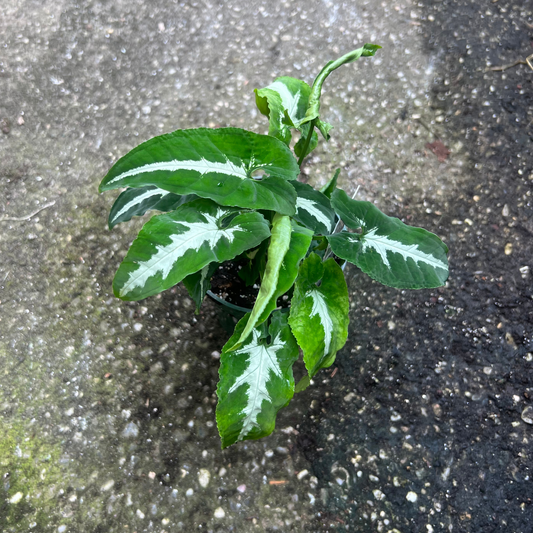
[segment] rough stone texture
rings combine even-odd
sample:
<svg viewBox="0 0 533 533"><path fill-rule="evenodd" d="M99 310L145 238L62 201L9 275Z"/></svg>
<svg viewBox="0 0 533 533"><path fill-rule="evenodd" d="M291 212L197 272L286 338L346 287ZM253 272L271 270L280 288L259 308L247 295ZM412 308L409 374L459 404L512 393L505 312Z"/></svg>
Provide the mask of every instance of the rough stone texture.
<svg viewBox="0 0 533 533"><path fill-rule="evenodd" d="M117 1L13 0L0 3L0 336L0 529L7 532L224 531L510 531L524 533L530 531L531 428L520 415L532 404L531 201L532 74L524 64L502 73L485 70L487 66L508 63L531 54L532 11L529 2L505 0L486 5L471 1L239 2ZM377 57L341 68L326 82L323 117L334 125L333 139L306 162L304 179L322 185L338 165L342 168L340 185L401 219L437 232L450 246L452 271L447 288L414 293L384 289L353 269L347 271L352 295L351 335L334 368L324 373L281 414L274 436L220 451L214 416L218 360L210 355L227 339L209 302L198 317L182 286L134 305L118 301L111 293L112 276L142 221L107 230L105 222L112 195L97 196L97 184L113 161L144 139L177 128L235 125L266 133L266 122L255 109L253 91L280 75L291 75L311 81L324 62L368 41L384 45ZM441 163L426 144L440 140L452 153ZM24 217L51 202L56 203L27 220L15 221L3 217Z"/></svg>

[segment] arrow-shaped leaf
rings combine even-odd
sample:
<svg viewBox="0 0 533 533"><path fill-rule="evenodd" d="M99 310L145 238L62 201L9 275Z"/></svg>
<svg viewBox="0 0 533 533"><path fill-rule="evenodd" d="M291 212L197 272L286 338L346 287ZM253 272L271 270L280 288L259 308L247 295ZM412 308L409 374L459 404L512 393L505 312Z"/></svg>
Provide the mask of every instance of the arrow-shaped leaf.
<svg viewBox="0 0 533 533"><path fill-rule="evenodd" d="M178 208L169 214L155 216L145 224L116 273L113 283L115 295L125 300L139 300L158 293L176 284L188 275L200 270L212 262L222 262L233 258L248 249L256 246L270 235L268 224L261 214L254 212L239 214L236 208L222 207L209 200L198 200Z"/></svg>
<svg viewBox="0 0 533 533"><path fill-rule="evenodd" d="M283 214L292 215L295 211L295 193L286 180L295 180L300 170L289 148L275 138L234 128L182 130L156 137L138 146L123 157L113 166L100 185L100 191L124 187L138 188L150 185L181 195L192 194L215 200L220 205L273 210ZM266 173L262 179L254 175L259 171Z"/></svg>
<svg viewBox="0 0 533 533"><path fill-rule="evenodd" d="M323 262L317 254L311 253L300 267L291 304L289 323L292 331L304 354L304 360L309 376L313 377L320 369L328 367L334 362L336 353L345 344L348 332L349 314L348 292L343 272L333 258Z"/></svg>
<svg viewBox="0 0 533 533"><path fill-rule="evenodd" d="M287 323L286 313L278 312L273 313L268 333L270 340L268 342L266 323L253 330L238 350L228 352L227 348L235 345L246 325L250 315L245 316L237 325L234 333L225 346L221 354L220 379L217 389L218 403L216 412L217 424L224 448L238 441L261 438L273 432L277 412L288 403L294 394L294 380L291 367L298 358L298 347Z"/></svg>
<svg viewBox="0 0 533 533"><path fill-rule="evenodd" d="M289 217L280 215L276 213L273 219L271 231L271 237L267 255L267 261L265 270L260 289L250 316L246 326L243 330L240 337L234 346L228 348L228 351L235 349L247 338L254 327L259 323L265 309L271 300L275 293L283 260L289 248L291 239L291 223Z"/></svg>
<svg viewBox="0 0 533 533"><path fill-rule="evenodd" d="M414 289L439 287L445 283L448 276L447 246L435 235L421 228L407 226L397 218L388 217L369 202L351 200L343 190L337 189L332 196L332 205L339 216L348 227L355 230L360 229L361 233L342 232L328 237L332 251L339 257L355 264L371 277L385 285L401 289L409 288Z"/></svg>
<svg viewBox="0 0 533 533"><path fill-rule="evenodd" d="M306 227L310 228L317 234L325 235L332 232L335 218L335 213L331 206L329 199L319 191L308 185L297 181L291 182L296 190L297 194L296 204L297 212L294 218Z"/></svg>
<svg viewBox="0 0 533 533"><path fill-rule="evenodd" d="M179 206L198 198L196 195L190 195L180 196L154 186L147 187L128 189L120 194L111 208L109 216L109 227L110 229L119 223L128 221L135 216L141 216L150 210L156 210L166 212L176 209Z"/></svg>

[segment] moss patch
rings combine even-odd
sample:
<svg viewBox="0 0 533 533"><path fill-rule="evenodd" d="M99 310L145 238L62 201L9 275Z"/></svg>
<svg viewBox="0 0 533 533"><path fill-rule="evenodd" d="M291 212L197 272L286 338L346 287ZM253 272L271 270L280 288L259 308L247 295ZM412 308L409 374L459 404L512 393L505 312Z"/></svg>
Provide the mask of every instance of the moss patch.
<svg viewBox="0 0 533 533"><path fill-rule="evenodd" d="M57 495L60 489L61 479L59 464L60 449L45 442L21 425L9 424L4 420L0 418L0 530L5 532L38 530L51 524L55 512Z"/></svg>

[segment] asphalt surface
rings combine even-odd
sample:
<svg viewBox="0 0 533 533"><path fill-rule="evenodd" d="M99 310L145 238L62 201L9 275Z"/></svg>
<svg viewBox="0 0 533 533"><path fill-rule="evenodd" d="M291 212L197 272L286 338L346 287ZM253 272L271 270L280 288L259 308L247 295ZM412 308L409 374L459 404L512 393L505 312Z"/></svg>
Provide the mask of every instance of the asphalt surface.
<svg viewBox="0 0 533 533"><path fill-rule="evenodd" d="M0 5L0 471L0 530L8 532L225 531L498 532L529 533L533 516L531 500L533 406L532 269L532 69L521 63L502 72L491 70L532 54L533 14L530 2L347 2L187 2L10 0ZM143 221L107 230L106 219L113 197L97 195L98 182L115 160L144 139L177 128L237 126L264 133L268 125L255 109L253 90L284 74L311 81L324 63L366 42L384 45L378 57L341 68L328 81L322 106L325 119L335 126L332 140L307 161L302 179L320 186L341 166L340 186L376 203L389 214L437 233L450 247L451 276L447 286L435 291L408 292L383 289L353 268L347 270L351 298L350 337L336 364L280 414L275 434L221 451L214 418L219 349L227 337L210 302L197 317L183 287L137 303L123 303L112 296L111 277Z"/></svg>

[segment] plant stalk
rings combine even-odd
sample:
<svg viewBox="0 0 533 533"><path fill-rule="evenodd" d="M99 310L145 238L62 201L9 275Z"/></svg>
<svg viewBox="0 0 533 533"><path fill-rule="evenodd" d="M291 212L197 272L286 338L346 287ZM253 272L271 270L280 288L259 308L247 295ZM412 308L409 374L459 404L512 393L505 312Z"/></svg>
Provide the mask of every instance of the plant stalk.
<svg viewBox="0 0 533 533"><path fill-rule="evenodd" d="M316 119L315 119L311 121L308 134L306 139L305 142L302 153L298 161L298 165L301 171L301 168L304 160L307 154L307 151L309 147L311 141L315 126Z"/></svg>

